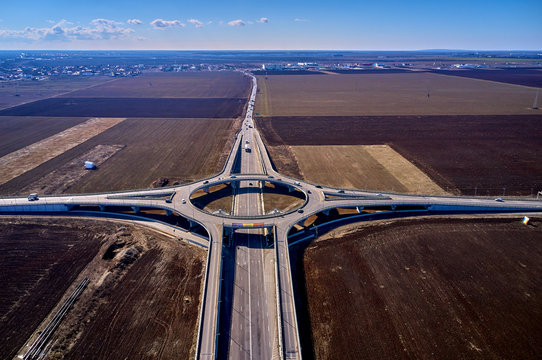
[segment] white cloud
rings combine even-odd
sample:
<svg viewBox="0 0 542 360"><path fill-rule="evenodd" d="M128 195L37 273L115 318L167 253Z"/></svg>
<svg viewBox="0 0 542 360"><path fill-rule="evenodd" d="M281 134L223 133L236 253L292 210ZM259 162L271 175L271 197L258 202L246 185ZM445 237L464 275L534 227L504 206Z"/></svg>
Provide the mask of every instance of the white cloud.
<svg viewBox="0 0 542 360"><path fill-rule="evenodd" d="M150 24L156 29L164 29L174 27L185 27L185 24L182 23L178 20L172 20L154 19Z"/></svg>
<svg viewBox="0 0 542 360"><path fill-rule="evenodd" d="M27 27L23 30L0 30L0 37L18 39L54 41L85 40L93 40L112 39L125 38L134 32L133 29L121 27L121 23L106 19L95 19L91 21L91 26L70 26L74 24L66 20L62 20L58 22L50 27L41 28Z"/></svg>
<svg viewBox="0 0 542 360"><path fill-rule="evenodd" d="M204 23L196 19L190 19L186 21L190 22L189 23L193 24L196 28L200 28L204 26Z"/></svg>
<svg viewBox="0 0 542 360"><path fill-rule="evenodd" d="M129 24L133 25L137 25L142 24L142 21L138 19L128 19L126 22Z"/></svg>
<svg viewBox="0 0 542 360"><path fill-rule="evenodd" d="M299 18L295 18L294 21L297 22L307 22L310 20Z"/></svg>
<svg viewBox="0 0 542 360"><path fill-rule="evenodd" d="M235 20L233 20L228 22L228 25L231 26L244 26L246 25L244 21L239 19Z"/></svg>
<svg viewBox="0 0 542 360"><path fill-rule="evenodd" d="M262 17L258 20L256 21L259 23L268 23L269 21L269 19L265 17Z"/></svg>

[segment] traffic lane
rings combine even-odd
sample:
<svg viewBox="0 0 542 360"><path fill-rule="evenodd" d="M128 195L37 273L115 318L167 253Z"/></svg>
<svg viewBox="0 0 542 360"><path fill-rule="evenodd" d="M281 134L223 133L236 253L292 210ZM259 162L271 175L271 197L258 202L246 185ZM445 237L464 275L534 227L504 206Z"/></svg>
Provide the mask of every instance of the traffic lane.
<svg viewBox="0 0 542 360"><path fill-rule="evenodd" d="M207 358L214 359L216 354L215 344L216 344L218 312L217 313L218 297L218 292L220 277L220 264L222 243L221 240L221 233L215 228L211 230L211 245L209 249L209 257L208 266L206 271L207 275L205 287L205 301L203 305L203 321L200 325L201 329L201 346L199 350L200 354L200 358Z"/></svg>
<svg viewBox="0 0 542 360"><path fill-rule="evenodd" d="M247 238L242 234L234 234L235 258L235 269L231 321L231 326L229 330L230 336L229 352L228 359L251 359L251 330L252 332L251 315L249 286L250 276L249 271L250 255L247 251Z"/></svg>
<svg viewBox="0 0 542 360"><path fill-rule="evenodd" d="M250 254L250 293L252 298L251 305L251 321L254 328L258 330L252 332L252 355L254 359L272 359L272 352L273 340L270 331L269 305L267 301L267 293L265 287L265 265L263 257L265 238L262 230L248 230L248 251Z"/></svg>
<svg viewBox="0 0 542 360"><path fill-rule="evenodd" d="M287 255L285 249L287 245L284 241L280 241L277 245L278 246L279 260L279 269L280 293L282 308L283 345L285 354L298 354L299 344L297 333L297 319L295 313L295 306L291 282L291 273L288 266Z"/></svg>

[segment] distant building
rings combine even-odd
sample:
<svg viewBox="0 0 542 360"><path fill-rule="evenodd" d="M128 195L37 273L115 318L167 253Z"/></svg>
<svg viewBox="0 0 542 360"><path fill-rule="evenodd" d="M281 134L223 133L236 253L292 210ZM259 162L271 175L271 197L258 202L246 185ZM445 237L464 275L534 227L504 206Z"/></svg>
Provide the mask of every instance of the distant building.
<svg viewBox="0 0 542 360"><path fill-rule="evenodd" d="M271 71L276 70L283 70L284 68L284 66L279 64L263 64L262 67L263 70L267 70Z"/></svg>

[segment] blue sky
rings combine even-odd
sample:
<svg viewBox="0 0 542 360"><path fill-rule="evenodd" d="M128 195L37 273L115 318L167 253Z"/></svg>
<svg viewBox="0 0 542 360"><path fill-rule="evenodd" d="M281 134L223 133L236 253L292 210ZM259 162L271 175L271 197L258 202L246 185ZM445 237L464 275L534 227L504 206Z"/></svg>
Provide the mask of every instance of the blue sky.
<svg viewBox="0 0 542 360"><path fill-rule="evenodd" d="M236 50L267 49L397 50L442 49L504 50L542 50L542 7L539 0L491 1L482 0L418 1L343 1L225 0L180 1L166 0L137 1L131 0L47 0L1 0L0 13L0 49L158 49L171 50L228 49Z"/></svg>

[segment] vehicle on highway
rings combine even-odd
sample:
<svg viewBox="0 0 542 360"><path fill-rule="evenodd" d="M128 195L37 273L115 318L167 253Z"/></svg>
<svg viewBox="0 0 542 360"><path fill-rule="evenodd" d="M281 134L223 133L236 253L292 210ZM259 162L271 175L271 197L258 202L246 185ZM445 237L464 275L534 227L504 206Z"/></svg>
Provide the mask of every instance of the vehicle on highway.
<svg viewBox="0 0 542 360"><path fill-rule="evenodd" d="M295 180L294 184L300 186L301 185L300 182L296 181Z"/></svg>
<svg viewBox="0 0 542 360"><path fill-rule="evenodd" d="M304 210L302 209L300 209L296 212L300 213L304 213Z"/></svg>
<svg viewBox="0 0 542 360"><path fill-rule="evenodd" d="M28 201L35 201L39 200L38 194L36 193L30 193L28 197Z"/></svg>
<svg viewBox="0 0 542 360"><path fill-rule="evenodd" d="M184 199L181 200L182 204L186 204L186 200Z"/></svg>
<svg viewBox="0 0 542 360"><path fill-rule="evenodd" d="M346 192L343 190L340 190L337 192L342 194Z"/></svg>
<svg viewBox="0 0 542 360"><path fill-rule="evenodd" d="M208 184L209 182L210 181L206 180L202 183L204 184Z"/></svg>
<svg viewBox="0 0 542 360"><path fill-rule="evenodd" d="M322 186L321 185L317 185L314 187L321 189L322 189Z"/></svg>
<svg viewBox="0 0 542 360"><path fill-rule="evenodd" d="M495 201L499 202L503 202L505 201L501 198L496 198Z"/></svg>

